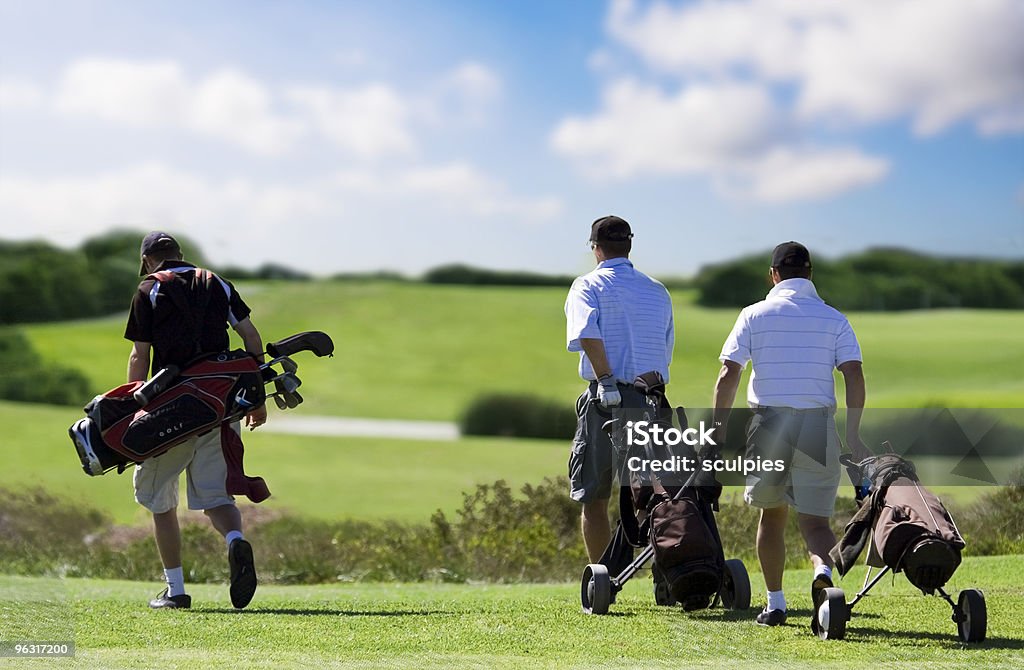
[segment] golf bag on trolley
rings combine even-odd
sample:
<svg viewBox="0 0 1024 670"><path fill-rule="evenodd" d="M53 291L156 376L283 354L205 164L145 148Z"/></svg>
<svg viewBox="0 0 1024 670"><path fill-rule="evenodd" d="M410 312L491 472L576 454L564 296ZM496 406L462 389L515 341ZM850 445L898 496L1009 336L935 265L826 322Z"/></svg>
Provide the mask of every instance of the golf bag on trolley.
<svg viewBox="0 0 1024 670"><path fill-rule="evenodd" d="M722 488L711 474L699 471L702 458L715 458L715 454L699 454L690 447L686 454L672 453L665 444L650 440L642 446L623 439L624 426L619 418L605 424L621 465L633 457L666 462L676 457L686 457L699 466L691 472L675 473L681 480L667 485L652 472L620 468L620 518L610 542L598 564L588 566L584 573L583 611L602 614L607 610L602 597L603 590L609 590L609 603L631 577L653 557L652 572L656 604L661 605L681 604L685 610L708 609L720 600L727 609L744 609L749 606L750 592L749 579L741 560L726 561L714 514ZM673 427L673 418L678 419L680 432L687 428L687 419L682 407L673 409L665 396L664 381L656 371L638 376L633 385L647 400L643 419L667 429ZM642 548L641 555L634 559L634 548Z"/></svg>
<svg viewBox="0 0 1024 670"><path fill-rule="evenodd" d="M237 420L267 400L265 385L273 383L276 391L271 394L281 409L293 408L303 401L297 390L301 382L296 375L297 366L289 356L302 351L312 351L317 357L333 355L334 346L329 336L318 330L298 334L266 346L271 360L261 365L250 353L240 350L199 357L180 370L175 366L164 368L146 382L134 382L120 386L94 398L84 408L86 417L75 422L68 430L85 473L95 477L116 468L120 473L129 466L160 455L176 445Z"/></svg>
<svg viewBox="0 0 1024 670"><path fill-rule="evenodd" d="M965 543L951 516L938 498L921 484L912 463L892 453L889 443L882 445L890 452L855 463L847 454L841 457L855 486L859 508L830 554L840 575L847 575L863 551L869 545L864 586L849 603L842 589L834 587L824 589L815 601L811 628L821 639L843 639L853 609L888 572L904 572L909 582L927 595L939 595L950 607L959 638L963 643L982 642L987 636L987 608L984 592L973 588L962 590L956 601L944 589L960 564ZM870 484L870 494L861 486L866 479ZM872 574L872 568L879 568L877 574Z"/></svg>
<svg viewBox="0 0 1024 670"><path fill-rule="evenodd" d="M911 583L922 591L931 592L947 583L961 562L961 552L966 545L951 516L938 497L921 485L912 463L894 454L884 454L870 460L861 471L871 483L871 493L862 500L858 512L848 524L840 541L831 552L841 575L846 575L870 538L869 564L874 567L888 567L894 572L904 572ZM847 467L858 467L849 462Z"/></svg>

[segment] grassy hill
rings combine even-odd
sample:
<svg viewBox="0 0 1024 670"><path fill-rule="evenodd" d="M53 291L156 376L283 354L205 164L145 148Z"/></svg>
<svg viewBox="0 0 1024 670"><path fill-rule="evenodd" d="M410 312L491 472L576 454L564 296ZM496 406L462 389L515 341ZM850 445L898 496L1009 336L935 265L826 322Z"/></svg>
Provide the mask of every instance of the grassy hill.
<svg viewBox="0 0 1024 670"><path fill-rule="evenodd" d="M0 577L0 616L8 639L75 640L77 658L57 661L59 667L104 668L168 667L205 669L211 667L281 668L302 667L359 668L680 668L866 668L879 664L935 668L1020 668L1024 663L1024 598L1018 581L1024 557L967 558L951 581L950 591L973 587L983 588L989 605L988 641L964 648L956 638L948 606L937 598L921 596L904 578L884 579L854 611L845 640L824 642L809 634L809 571L788 571L785 583L790 602L790 622L785 626L768 630L752 623L756 610L729 613L719 609L691 613L654 606L648 577L642 573L629 583L607 617L581 614L577 584L496 586L429 584L346 584L308 587L262 586L248 610L230 609L225 586L190 585L194 603L192 611L148 613L144 603L159 589L157 584L91 580ZM842 583L849 596L864 578L859 566ZM750 574L753 585L761 584L760 574Z"/></svg>
<svg viewBox="0 0 1024 670"><path fill-rule="evenodd" d="M267 339L277 339L301 330L318 329L332 334L338 347L333 361L298 356L307 413L347 416L454 420L477 393L496 390L535 393L570 405L582 388L576 373L576 355L565 352L563 304L566 291L556 288L446 286L379 282L263 282L239 286L253 310L253 318ZM898 313L855 313L849 315L863 347L871 407L912 407L943 404L964 407L1023 407L1024 398L1024 311L939 310ZM672 401L690 407L707 407L718 368L717 354L736 317L736 310L696 307L691 290L674 292L677 343L669 390ZM45 358L83 370L99 392L123 382L129 344L122 339L124 315L101 319L25 327L32 342Z"/></svg>

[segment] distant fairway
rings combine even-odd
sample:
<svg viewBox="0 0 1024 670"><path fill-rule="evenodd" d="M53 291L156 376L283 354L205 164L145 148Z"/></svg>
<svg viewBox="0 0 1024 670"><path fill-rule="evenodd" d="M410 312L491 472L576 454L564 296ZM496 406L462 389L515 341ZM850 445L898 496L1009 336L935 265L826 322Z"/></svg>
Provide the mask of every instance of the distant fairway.
<svg viewBox="0 0 1024 670"><path fill-rule="evenodd" d="M264 476L274 496L260 507L285 508L301 514L321 518L389 519L424 522L439 508L450 514L462 502L462 494L481 484L504 479L516 488L525 483L538 483L546 476L565 475L568 446L561 442L536 440L462 439L455 442L313 437L254 433L245 432L247 473ZM0 486L20 488L38 485L55 494L72 497L111 514L122 524L144 517L144 511L132 499L131 471L91 478L83 473L65 429L82 414L79 410L0 402L0 425L5 426L4 451L5 468L0 469ZM183 487L180 507L186 507Z"/></svg>
<svg viewBox="0 0 1024 670"><path fill-rule="evenodd" d="M465 287L379 282L353 283L266 283L239 286L254 311L254 321L268 339L277 339L301 330L320 329L332 334L338 347L334 360L318 360L308 355L297 356L307 402L300 411L310 414L368 417L455 420L472 397L483 391L515 391L542 395L569 405L582 389L576 373L576 355L565 352L563 304L566 291L560 288ZM984 310L939 310L896 313L856 313L849 315L864 350L870 405L876 407L958 406L963 407L1024 407L1024 312ZM675 292L677 342L669 390L672 401L690 407L707 407L719 365L717 356L739 310L696 307L692 291ZM129 344L122 339L124 316L103 319L31 326L24 328L44 357L85 371L98 393L123 382Z"/></svg>

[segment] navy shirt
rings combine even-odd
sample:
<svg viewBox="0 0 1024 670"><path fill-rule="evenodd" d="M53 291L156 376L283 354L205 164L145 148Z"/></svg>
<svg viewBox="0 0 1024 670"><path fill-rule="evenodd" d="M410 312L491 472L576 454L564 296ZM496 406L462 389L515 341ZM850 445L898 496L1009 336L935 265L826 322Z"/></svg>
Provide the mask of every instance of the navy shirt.
<svg viewBox="0 0 1024 670"><path fill-rule="evenodd" d="M124 336L129 341L151 343L153 348L152 373L172 364L182 367L200 355L228 351L230 344L227 328L249 317L250 309L236 292L232 284L211 272L201 270L189 263L178 260L169 260L162 263L156 272L167 272L168 279L161 282L149 276L141 282L133 298Z"/></svg>

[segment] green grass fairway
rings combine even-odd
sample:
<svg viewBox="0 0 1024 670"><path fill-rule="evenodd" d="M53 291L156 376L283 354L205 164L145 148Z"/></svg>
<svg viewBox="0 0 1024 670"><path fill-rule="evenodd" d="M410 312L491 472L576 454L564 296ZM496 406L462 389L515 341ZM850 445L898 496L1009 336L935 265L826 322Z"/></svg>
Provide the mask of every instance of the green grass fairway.
<svg viewBox="0 0 1024 670"><path fill-rule="evenodd" d="M494 390L536 393L570 405L582 388L576 373L576 355L565 352L564 289L557 288L468 287L386 283L266 283L239 286L254 311L253 318L267 339L276 339L301 330L320 329L333 335L338 349L335 359L320 361L308 355L297 356L307 401L301 411L328 415L454 420L477 393ZM926 404L971 407L1024 407L1024 311L943 310L896 313L854 313L849 316L862 344L869 387L869 405L876 407L914 407ZM691 407L707 407L719 365L717 356L739 310L702 308L694 305L692 290L674 293L677 341L669 395L675 403ZM99 393L123 382L129 344L122 339L124 316L25 327L34 344L47 359L84 370Z"/></svg>
<svg viewBox="0 0 1024 670"><path fill-rule="evenodd" d="M354 668L609 668L862 668L900 666L938 668L1020 668L1024 663L1024 594L1019 581L1024 556L967 559L952 580L951 590L978 586L986 592L989 614L988 641L965 649L957 640L947 604L918 594L901 575L893 586L887 578L855 609L845 641L820 641L809 633L809 570L786 575L791 618L787 626L767 630L752 623L756 610L741 612L705 611L691 614L654 606L645 572L629 584L607 617L580 613L577 584L518 586L406 585L340 585L305 587L262 587L247 611L232 611L224 586L191 586L194 610L150 612L144 602L158 590L158 584L0 576L2 639L75 640L77 657L36 662L47 667L116 668L282 668L305 667ZM860 567L843 584L851 593L864 576ZM762 603L760 575L752 574L756 607ZM26 667L27 662L6 660L8 667Z"/></svg>
<svg viewBox="0 0 1024 670"><path fill-rule="evenodd" d="M289 509L308 516L323 518L390 519L405 521L425 521L438 508L451 512L462 502L462 494L479 484L504 479L516 488L525 483L539 483L544 477L565 474L568 444L554 441L469 438L451 442L356 438L332 438L253 433L245 432L247 473L265 476L274 496L260 506ZM20 445L4 449L5 468L0 469L0 486L16 487L41 486L51 492L80 499L111 514L123 524L135 520L142 510L132 499L131 472L89 478L81 470L66 428L81 415L80 410L0 402L0 425L5 426L5 445Z"/></svg>

